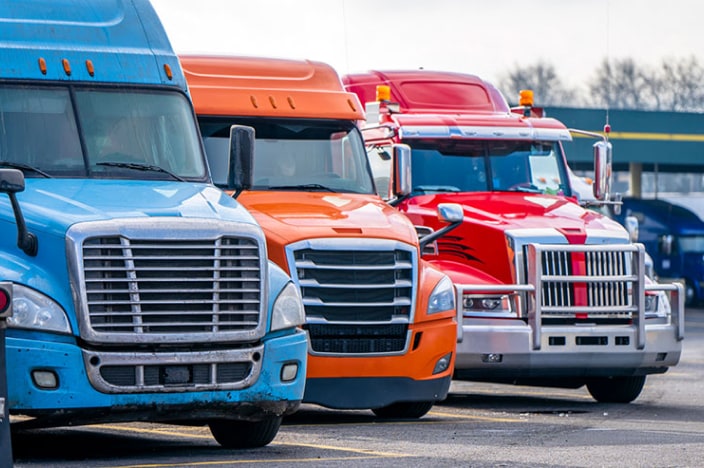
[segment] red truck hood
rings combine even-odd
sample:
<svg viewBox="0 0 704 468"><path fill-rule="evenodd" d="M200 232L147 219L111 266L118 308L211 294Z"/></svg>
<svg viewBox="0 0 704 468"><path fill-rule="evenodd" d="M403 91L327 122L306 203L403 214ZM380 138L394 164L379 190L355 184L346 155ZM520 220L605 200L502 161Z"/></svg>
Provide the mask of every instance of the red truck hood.
<svg viewBox="0 0 704 468"><path fill-rule="evenodd" d="M437 218L437 204L442 203L458 203L464 207L464 223L437 240L440 255L433 260L456 263L440 265L456 282L467 282L467 276L488 275L503 283L515 282L512 248L520 249L520 244L531 243L611 244L628 242L628 236L623 226L596 212L584 209L572 199L566 197L515 192L496 192L492 193L454 193L417 196L400 203L399 208L406 213L414 224L428 226L436 230L444 226ZM480 282L487 282L486 277Z"/></svg>
<svg viewBox="0 0 704 468"><path fill-rule="evenodd" d="M372 237L397 240L406 243L417 244L417 236L414 228L407 218L374 195L318 192L286 192L282 191L268 192L249 191L242 194L237 200L249 209L264 230L269 242L274 241L284 245L306 239L326 237Z"/></svg>
<svg viewBox="0 0 704 468"><path fill-rule="evenodd" d="M621 233L625 232L619 224L596 212L583 208L571 199L559 196L513 192L500 192L488 193L479 193L441 194L413 197L407 204L411 210L419 209L423 211L430 210L434 214L438 203L458 203L464 206L465 216L470 220L491 225L500 230L542 228L551 228L568 233L585 233L589 229L604 230L611 230Z"/></svg>

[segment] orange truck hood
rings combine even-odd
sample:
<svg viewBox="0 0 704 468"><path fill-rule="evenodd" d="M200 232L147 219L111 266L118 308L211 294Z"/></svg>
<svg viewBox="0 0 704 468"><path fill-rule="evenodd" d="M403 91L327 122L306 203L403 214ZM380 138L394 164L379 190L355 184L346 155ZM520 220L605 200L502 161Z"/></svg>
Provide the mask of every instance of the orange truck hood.
<svg viewBox="0 0 704 468"><path fill-rule="evenodd" d="M396 240L412 244L417 244L417 235L413 226L405 216L389 206L376 196L365 194L331 193L324 192L250 191L241 194L238 199L252 214L262 227L267 237L267 243L276 243L284 245L306 239L326 237L371 237Z"/></svg>

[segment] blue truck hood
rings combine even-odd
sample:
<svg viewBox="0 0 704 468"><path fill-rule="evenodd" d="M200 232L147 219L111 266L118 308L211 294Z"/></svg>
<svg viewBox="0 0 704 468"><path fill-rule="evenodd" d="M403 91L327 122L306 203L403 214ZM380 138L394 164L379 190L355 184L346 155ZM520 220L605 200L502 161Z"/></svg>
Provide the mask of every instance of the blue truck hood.
<svg viewBox="0 0 704 468"><path fill-rule="evenodd" d="M193 217L228 220L252 224L256 224L255 220L240 204L218 188L208 184L160 181L101 180L90 179L26 179L26 190L16 195L30 230L50 232L63 236L69 226L77 222L142 217ZM7 196L0 198L0 207L6 204L7 208L1 210L2 216L12 216Z"/></svg>

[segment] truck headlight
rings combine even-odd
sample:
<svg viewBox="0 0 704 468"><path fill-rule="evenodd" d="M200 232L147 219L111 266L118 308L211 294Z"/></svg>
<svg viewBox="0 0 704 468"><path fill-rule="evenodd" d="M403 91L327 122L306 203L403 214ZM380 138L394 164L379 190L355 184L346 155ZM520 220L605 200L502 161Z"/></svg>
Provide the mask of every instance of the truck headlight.
<svg viewBox="0 0 704 468"><path fill-rule="evenodd" d="M652 318L665 317L670 314L670 304L664 292L660 291L653 294L646 294L644 299L645 317L648 318Z"/></svg>
<svg viewBox="0 0 704 468"><path fill-rule="evenodd" d="M462 299L462 312L466 314L480 314L490 316L515 316L513 304L513 300L512 295L501 294L503 295L464 295Z"/></svg>
<svg viewBox="0 0 704 468"><path fill-rule="evenodd" d="M305 315L302 300L298 290L292 282L289 282L282 290L278 296L273 306L272 314L271 329L273 331L299 326L305 322Z"/></svg>
<svg viewBox="0 0 704 468"><path fill-rule="evenodd" d="M444 311L453 310L455 309L455 293L453 283L446 275L435 287L429 298L428 303L427 314L432 314Z"/></svg>
<svg viewBox="0 0 704 468"><path fill-rule="evenodd" d="M60 305L47 296L37 291L21 285L13 284L13 314L7 321L8 327L38 330L39 331L47 331L70 334L71 328L66 314Z"/></svg>

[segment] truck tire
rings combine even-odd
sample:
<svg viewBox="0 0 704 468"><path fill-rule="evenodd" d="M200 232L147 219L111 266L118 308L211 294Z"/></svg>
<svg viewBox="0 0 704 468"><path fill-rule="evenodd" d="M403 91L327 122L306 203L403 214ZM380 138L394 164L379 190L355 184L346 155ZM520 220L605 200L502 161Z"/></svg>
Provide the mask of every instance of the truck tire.
<svg viewBox="0 0 704 468"><path fill-rule="evenodd" d="M629 403L635 400L640 394L644 385L646 378L645 376L633 376L629 377L612 377L600 378L592 380L587 383L587 388L592 397L600 403Z"/></svg>
<svg viewBox="0 0 704 468"><path fill-rule="evenodd" d="M381 418L388 419L417 419L425 415L432 407L434 403L430 401L426 402L399 402L386 406L372 409L375 415Z"/></svg>
<svg viewBox="0 0 704 468"><path fill-rule="evenodd" d="M220 445L226 448L241 449L262 447L268 444L274 439L277 434L282 421L282 417L274 417L258 421L224 420L216 420L210 421L208 425L213 436Z"/></svg>

